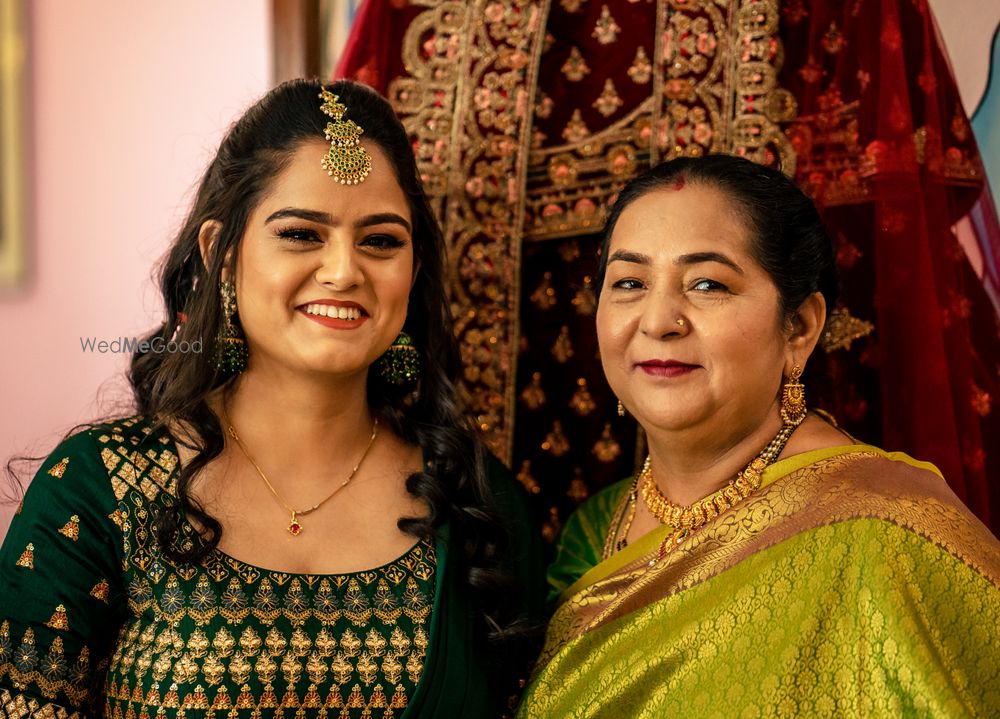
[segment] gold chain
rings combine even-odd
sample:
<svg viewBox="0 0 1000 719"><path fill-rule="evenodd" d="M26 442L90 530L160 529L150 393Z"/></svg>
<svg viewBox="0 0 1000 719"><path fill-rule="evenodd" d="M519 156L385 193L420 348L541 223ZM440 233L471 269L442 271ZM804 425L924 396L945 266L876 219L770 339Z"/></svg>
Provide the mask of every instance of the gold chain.
<svg viewBox="0 0 1000 719"><path fill-rule="evenodd" d="M284 500L246 449L232 424L228 423L228 432L247 459L254 467L269 490L286 511L290 512L291 518L287 530L292 536L297 536L303 531L303 527L298 517L304 516L316 510L332 498L351 482L373 445L378 432L378 418L374 417L371 435L362 455L345 480L323 499L313 506L304 510L295 510Z"/></svg>

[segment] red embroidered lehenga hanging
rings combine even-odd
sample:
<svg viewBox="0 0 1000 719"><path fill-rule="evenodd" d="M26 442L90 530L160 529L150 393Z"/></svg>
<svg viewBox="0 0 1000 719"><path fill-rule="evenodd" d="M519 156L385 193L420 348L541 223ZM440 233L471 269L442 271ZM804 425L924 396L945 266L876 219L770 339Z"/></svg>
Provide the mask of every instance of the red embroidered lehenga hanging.
<svg viewBox="0 0 1000 719"><path fill-rule="evenodd" d="M1000 522L1000 420L991 405L1000 384L999 316L951 228L978 202L978 251L1000 257L1000 237L975 144L925 0L563 0L556 2L367 0L337 74L366 81L390 97L412 136L420 168L442 222L451 254L454 302L466 367L463 382L471 406L496 451L510 460L548 518L547 533L554 534L564 514L591 492L630 473L635 461L635 424L614 414L614 401L601 376L593 328L596 237L608 203L627 180L646 166L679 154L734 152L786 170L817 200L837 245L843 300L826 340L828 352L814 364L812 397L859 438L936 463L961 498L988 524Z"/></svg>

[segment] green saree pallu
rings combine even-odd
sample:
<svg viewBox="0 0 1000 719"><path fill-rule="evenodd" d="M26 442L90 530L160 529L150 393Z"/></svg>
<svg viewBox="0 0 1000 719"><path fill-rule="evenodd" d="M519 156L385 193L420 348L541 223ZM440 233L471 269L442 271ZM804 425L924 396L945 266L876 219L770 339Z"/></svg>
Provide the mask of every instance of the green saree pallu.
<svg viewBox="0 0 1000 719"><path fill-rule="evenodd" d="M443 525L433 538L419 539L405 554L382 566L346 574L304 575L259 568L213 549L199 564L176 563L164 555L155 539L154 518L159 507L175 500L179 459L173 437L137 416L81 432L64 441L43 465L29 488L0 550L0 716L5 719L109 717L113 719L307 717L338 719L419 719L499 716L507 705L510 686L494 680L506 670L515 677L519 667L493 667L459 559L461 552L453 529ZM540 615L541 575L537 535L530 527L520 489L497 462L490 465L490 481L511 540L510 566L527 592L511 599L528 614ZM191 523L183 521L178 541L200 541Z"/></svg>
<svg viewBox="0 0 1000 719"><path fill-rule="evenodd" d="M518 717L1000 717L1000 543L956 498L933 466L863 444L794 455L767 468L759 491L672 547L673 528L663 525L604 560L601 552L616 508L629 497L630 482L615 484L583 505L566 525L549 579L557 607L547 633L545 647L519 709Z"/></svg>

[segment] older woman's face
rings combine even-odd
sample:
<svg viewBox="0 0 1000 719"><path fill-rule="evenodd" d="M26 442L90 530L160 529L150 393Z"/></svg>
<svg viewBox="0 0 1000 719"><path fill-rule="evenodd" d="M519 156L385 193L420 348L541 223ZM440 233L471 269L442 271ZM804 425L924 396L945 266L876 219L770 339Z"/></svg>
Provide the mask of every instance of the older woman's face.
<svg viewBox="0 0 1000 719"><path fill-rule="evenodd" d="M654 190L636 200L622 212L610 241L607 269L597 314L597 330L602 362L609 384L627 408L646 427L674 431L692 429L728 433L756 427L776 402L786 357L786 340L779 314L779 292L770 278L751 256L749 231L727 196L713 187L689 183L685 188Z"/></svg>
<svg viewBox="0 0 1000 719"><path fill-rule="evenodd" d="M236 283L239 316L250 346L251 368L269 365L299 371L341 375L364 373L372 362L387 349L404 325L414 270L414 255L409 204L393 173L391 163L377 145L365 144L374 164L371 173L360 185L339 185L320 168L320 161L330 144L319 140L301 144L250 216L238 256Z"/></svg>

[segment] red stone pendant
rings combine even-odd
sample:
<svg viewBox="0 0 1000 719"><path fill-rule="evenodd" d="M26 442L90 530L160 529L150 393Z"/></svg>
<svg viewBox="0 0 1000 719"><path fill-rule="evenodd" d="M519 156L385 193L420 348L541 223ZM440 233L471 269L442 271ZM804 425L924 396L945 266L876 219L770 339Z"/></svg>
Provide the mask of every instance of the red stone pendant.
<svg viewBox="0 0 1000 719"><path fill-rule="evenodd" d="M297 520L294 513L293 513L291 521L286 530L293 536L298 536L302 532L303 528L301 524Z"/></svg>

